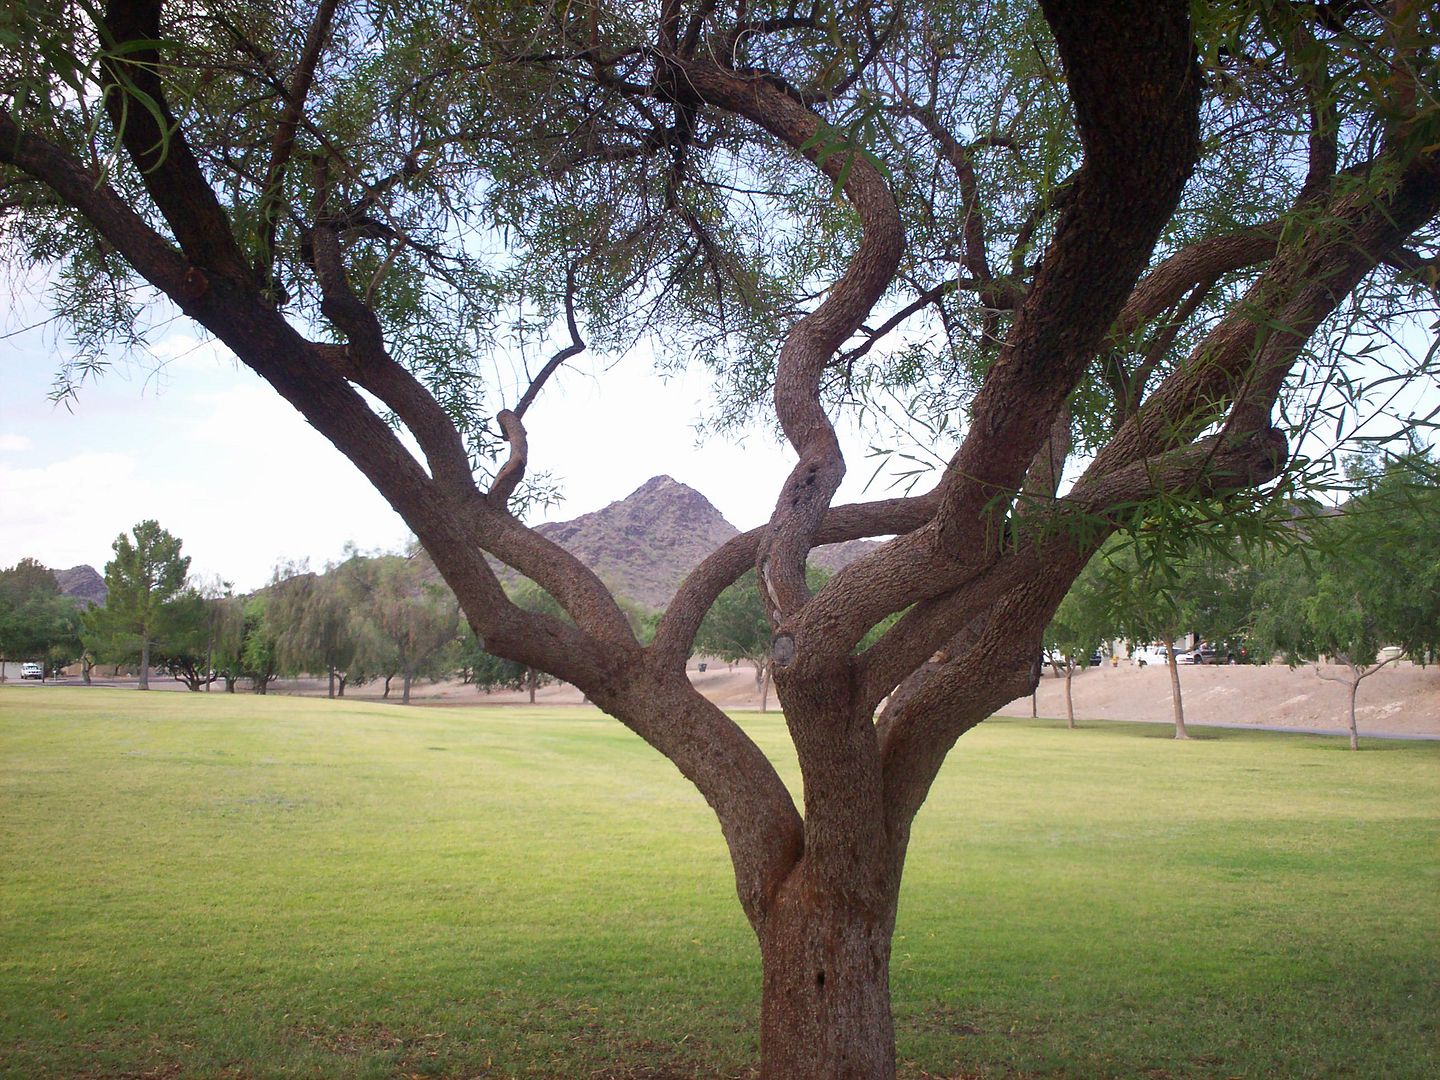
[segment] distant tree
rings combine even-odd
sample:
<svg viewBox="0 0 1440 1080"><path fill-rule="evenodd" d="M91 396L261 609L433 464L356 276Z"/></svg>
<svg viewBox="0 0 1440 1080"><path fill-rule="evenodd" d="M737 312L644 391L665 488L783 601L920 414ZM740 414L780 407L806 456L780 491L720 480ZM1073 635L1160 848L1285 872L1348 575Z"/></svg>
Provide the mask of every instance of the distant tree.
<svg viewBox="0 0 1440 1080"><path fill-rule="evenodd" d="M112 544L116 556L106 564L105 577L108 593L105 606L88 609L85 618L88 644L93 644L98 654L114 659L137 657L139 664L139 689L148 690L151 654L160 635L173 624L172 610L184 593L190 559L180 553L181 541L159 526L156 521L147 519L133 527L133 539L122 532Z"/></svg>
<svg viewBox="0 0 1440 1080"><path fill-rule="evenodd" d="M290 673L326 673L329 697L343 696L349 669L356 653L357 637L353 609L359 598L351 580L358 555L347 562L330 568L323 574L312 573L302 565L278 570L270 588L267 611L276 643L277 657L282 669Z"/></svg>
<svg viewBox="0 0 1440 1080"><path fill-rule="evenodd" d="M9 659L42 660L49 672L63 666L82 652L79 640L80 616L75 602L61 593L51 571L35 559L21 559L15 566L0 571L0 680L4 679L4 662Z"/></svg>
<svg viewBox="0 0 1440 1080"><path fill-rule="evenodd" d="M480 639L465 624L457 648L457 662L461 667L463 680L473 685L481 692L496 690L520 690L527 685L529 673L534 670L521 663L496 656L486 651Z"/></svg>
<svg viewBox="0 0 1440 1080"><path fill-rule="evenodd" d="M256 594L245 601L243 611L243 632L239 658L240 673L251 681L252 691L257 694L267 694L269 686L279 674L280 670L275 641L266 617L267 599L263 594ZM227 689L231 688L227 679Z"/></svg>
<svg viewBox="0 0 1440 1080"><path fill-rule="evenodd" d="M1364 463L1352 464L1362 488L1340 514L1301 522L1309 543L1273 558L1255 592L1254 637L1258 648L1281 655L1292 665L1313 661L1317 676L1347 686L1350 748L1359 750L1356 705L1360 683L1400 657L1380 658L1383 647L1392 646L1424 664L1440 650L1440 486L1430 456L1419 453L1378 467ZM1341 675L1326 672L1319 664L1324 657L1342 669Z"/></svg>
<svg viewBox="0 0 1440 1080"><path fill-rule="evenodd" d="M771 670L770 657L773 630L753 571L749 571L721 592L706 614L695 639L695 652L717 657L729 663L748 662L754 666L756 691L761 697L761 712L767 711ZM813 564L806 567L807 586L813 590L821 586L829 576L827 572Z"/></svg>
<svg viewBox="0 0 1440 1080"><path fill-rule="evenodd" d="M1114 618L1111 608L1102 591L1102 581L1087 568L1076 581L1062 601L1045 633L1044 644L1050 654L1060 659L1064 677L1068 729L1075 727L1073 699L1073 677L1076 669L1088 667L1091 655L1113 634Z"/></svg>
<svg viewBox="0 0 1440 1080"><path fill-rule="evenodd" d="M155 666L186 686L191 692L197 692L208 686L216 676L211 665L213 652L211 603L196 589L187 587L164 610L163 617L156 629Z"/></svg>
<svg viewBox="0 0 1440 1080"><path fill-rule="evenodd" d="M398 675L402 680L402 703L408 704L414 679L439 674L444 668L444 653L459 637L459 612L457 602L448 587L421 578L412 559L388 555L357 566L355 586L359 600L357 616L363 619L363 630L357 645L357 661L363 669L384 675L388 697L390 679Z"/></svg>
<svg viewBox="0 0 1440 1080"><path fill-rule="evenodd" d="M1095 587L1108 603L1113 624L1131 643L1158 643L1163 647L1170 679L1175 739L1188 739L1174 642L1187 630L1189 618L1185 577L1193 567L1172 554L1152 549L1134 535L1114 539L1105 545L1093 560Z"/></svg>

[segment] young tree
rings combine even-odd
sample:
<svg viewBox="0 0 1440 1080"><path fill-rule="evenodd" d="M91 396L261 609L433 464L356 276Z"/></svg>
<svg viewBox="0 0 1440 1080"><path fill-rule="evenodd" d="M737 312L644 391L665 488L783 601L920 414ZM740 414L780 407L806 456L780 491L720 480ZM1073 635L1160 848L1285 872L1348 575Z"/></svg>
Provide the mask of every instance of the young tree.
<svg viewBox="0 0 1440 1080"><path fill-rule="evenodd" d="M1293 549L1273 560L1256 589L1254 623L1257 648L1283 655L1289 663L1314 662L1317 676L1346 685L1350 749L1359 750L1356 705L1360 683L1406 653L1423 664L1440 650L1440 529L1440 485L1434 465L1426 455L1411 455L1377 472L1361 473L1363 491L1338 514L1299 523L1312 535L1310 549ZM1340 675L1329 674L1319 665L1323 657L1343 669ZM1394 646L1398 655L1382 660L1381 649Z"/></svg>
<svg viewBox="0 0 1440 1080"><path fill-rule="evenodd" d="M1063 658L1067 720L1067 727L1074 730L1073 677L1076 669L1088 667L1092 655L1106 640L1115 637L1115 623L1111 607L1103 593L1097 576L1087 568L1075 582L1057 609L1044 635L1044 644L1047 651Z"/></svg>
<svg viewBox="0 0 1440 1080"><path fill-rule="evenodd" d="M177 620L180 605L187 603L185 588L190 558L180 554L181 542L152 520L144 520L132 528L133 539L122 532L111 545L116 556L105 565L105 578L108 594L105 605L87 610L84 622L96 652L115 661L136 657L139 664L139 689L148 690L152 651L166 632L182 629Z"/></svg>
<svg viewBox="0 0 1440 1080"><path fill-rule="evenodd" d="M1434 221L1440 202L1435 16L1426 6L1145 0L777 5L694 0L420 5L76 3L19 6L0 45L0 177L7 257L44 263L79 339L71 378L96 365L109 339L135 335L135 308L158 295L214 335L347 455L409 523L490 651L562 677L664 754L700 789L719 819L762 962L761 1073L771 1079L894 1076L889 949L911 826L943 761L963 733L1031 686L1044 630L1073 580L1109 532L1151 501L1214 500L1225 511L1290 470L1289 439L1365 377L1349 360L1433 311ZM596 574L517 517L530 455L523 419L556 369L590 344L617 349L643 336L668 363L703 357L724 387L722 424L767 405L798 459L766 524L728 542L691 572L645 645ZM684 668L706 610L751 567L772 626L770 662L804 781L801 807L753 740L691 687ZM831 417L870 389L907 392L924 419L953 418L957 443L928 491L853 507L833 505L845 466ZM483 354L499 321L561 332L569 343L528 384L485 386ZM803 569L814 545L863 537L894 537L811 593ZM521 609L505 596L489 557L537 581L571 620ZM1086 453L1069 488L1057 487L1073 445ZM890 630L862 651L869 630L902 611Z"/></svg>

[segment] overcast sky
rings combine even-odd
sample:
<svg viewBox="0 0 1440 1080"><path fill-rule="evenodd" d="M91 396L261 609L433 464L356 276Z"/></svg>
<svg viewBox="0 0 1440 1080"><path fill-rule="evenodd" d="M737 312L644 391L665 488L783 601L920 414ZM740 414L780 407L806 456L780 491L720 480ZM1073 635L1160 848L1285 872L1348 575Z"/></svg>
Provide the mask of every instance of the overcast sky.
<svg viewBox="0 0 1440 1080"><path fill-rule="evenodd" d="M60 360L51 330L14 330L15 315L0 346L0 567L29 556L57 569L87 563L102 572L117 534L150 517L181 539L195 575L218 575L244 591L263 585L278 560L304 558L316 567L338 558L348 540L365 550L399 548L409 531L350 463L258 378L222 350L179 328L159 339L163 366L138 362L117 365L66 407L47 399ZM623 498L654 475L665 473L701 491L735 526L746 529L768 519L777 487L793 459L765 432L752 433L741 446L715 439L697 451L693 424L704 408L707 380L702 372L662 382L639 357L597 378L588 367L561 373L526 415L533 469L548 469L561 480L566 502L536 515L538 520L565 520ZM857 447L842 498L882 497L886 491L862 492L871 470Z"/></svg>

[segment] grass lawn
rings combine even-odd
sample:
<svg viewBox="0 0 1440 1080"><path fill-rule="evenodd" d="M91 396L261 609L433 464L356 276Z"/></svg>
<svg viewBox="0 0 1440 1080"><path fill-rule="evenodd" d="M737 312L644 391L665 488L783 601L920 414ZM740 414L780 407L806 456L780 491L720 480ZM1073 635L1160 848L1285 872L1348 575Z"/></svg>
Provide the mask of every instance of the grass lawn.
<svg viewBox="0 0 1440 1080"><path fill-rule="evenodd" d="M0 686L0 1075L19 1077L744 1077L754 1060L759 983L757 949L735 901L727 856L714 817L674 769L612 721L585 709L415 709L287 698ZM1180 745L1163 725L1093 724L1072 732L1053 722L993 720L961 740L916 826L895 944L893 982L903 1077L1432 1077L1440 1075L1440 744L1365 741L1356 755L1341 740L1226 730ZM784 726L772 715L741 720L793 780Z"/></svg>

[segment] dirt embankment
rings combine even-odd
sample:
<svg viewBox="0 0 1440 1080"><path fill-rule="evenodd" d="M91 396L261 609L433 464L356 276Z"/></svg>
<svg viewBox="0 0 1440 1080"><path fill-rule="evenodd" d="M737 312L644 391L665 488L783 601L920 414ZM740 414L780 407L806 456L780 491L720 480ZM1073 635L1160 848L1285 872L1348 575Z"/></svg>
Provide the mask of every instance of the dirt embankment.
<svg viewBox="0 0 1440 1080"><path fill-rule="evenodd" d="M1180 677L1186 719L1188 724L1241 724L1327 731L1344 729L1348 688L1319 678L1312 667L1293 669L1274 664L1250 666L1181 666ZM1423 668L1405 662L1385 668L1361 682L1357 703L1358 724L1362 734L1440 735L1440 667ZM1106 665L1077 673L1072 684L1077 719L1171 722L1172 712L1169 675L1163 666L1140 667L1124 660L1117 668ZM709 662L704 673L692 662L691 681L708 698L726 708L759 709L760 700L751 666ZM411 699L419 703L456 705L524 703L529 697L524 691L485 694L457 682L417 685ZM1065 716L1064 679L1047 673L1041 680L1036 701L1040 717ZM552 684L538 689L537 705L579 705L584 697L568 684ZM276 689L281 692L325 693L322 682L284 680ZM1025 696L1001 710L999 715L1030 716L1032 699ZM380 697L382 686L371 684L347 691L347 697L372 700ZM1326 667L1325 673L1339 675L1343 669ZM398 701L398 681L390 697ZM768 706L777 708L772 691Z"/></svg>

